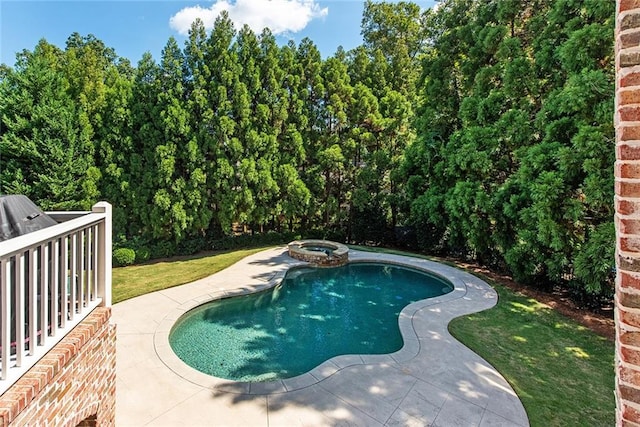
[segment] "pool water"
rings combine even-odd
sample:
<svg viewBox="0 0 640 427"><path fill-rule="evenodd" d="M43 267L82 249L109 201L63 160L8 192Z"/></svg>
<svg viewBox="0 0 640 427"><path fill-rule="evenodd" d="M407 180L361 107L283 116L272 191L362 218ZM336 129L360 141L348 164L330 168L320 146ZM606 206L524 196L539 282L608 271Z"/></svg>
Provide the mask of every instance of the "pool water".
<svg viewBox="0 0 640 427"><path fill-rule="evenodd" d="M281 284L271 289L255 294L213 301L190 311L180 318L170 333L170 345L179 358L195 369L217 377L240 381L265 381L292 377L307 372L332 357L344 354L387 354L398 350L404 345L398 325L398 315L405 306L416 301L445 294L453 290L453 286L447 281L418 270L389 264L373 263L353 263L334 268L299 268L290 270Z"/></svg>

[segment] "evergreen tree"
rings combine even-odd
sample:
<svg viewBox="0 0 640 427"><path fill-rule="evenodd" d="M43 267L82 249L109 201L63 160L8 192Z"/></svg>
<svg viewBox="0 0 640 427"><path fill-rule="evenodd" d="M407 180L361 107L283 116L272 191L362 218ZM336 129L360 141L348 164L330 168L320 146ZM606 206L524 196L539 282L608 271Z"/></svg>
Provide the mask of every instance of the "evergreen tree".
<svg viewBox="0 0 640 427"><path fill-rule="evenodd" d="M157 105L158 95L160 91L159 76L159 68L150 53L145 53L137 65L132 92L131 114L132 128L136 130L132 135L132 148L129 160L129 173L131 180L123 189L129 197L128 213L117 221L114 214L114 228L121 230L126 236L131 237L138 235L142 236L144 240L149 239L168 238L163 224L154 222L153 212L156 205L162 202L155 199L155 149L162 141L162 132Z"/></svg>
<svg viewBox="0 0 640 427"><path fill-rule="evenodd" d="M192 132L186 104L186 90L183 72L184 64L183 55L174 38L170 38L163 51L159 71L159 91L157 97L157 112L159 116L162 135L161 141L155 148L155 190L153 215L156 223L163 224L170 236L178 243L185 238L202 235L208 226L212 215L205 207L202 195L205 191L206 178L203 169L203 160Z"/></svg>
<svg viewBox="0 0 640 427"><path fill-rule="evenodd" d="M345 59L340 49L334 57L329 58L323 63L322 76L325 86L325 90L322 102L323 107L322 122L322 133L316 153L316 171L324 178L322 182L323 191L322 200L324 216L324 227L328 228L332 226L342 228L346 222L347 216L344 207L348 205L350 197L348 189L348 166L351 158L355 155L355 148L352 139L348 137L349 122L348 117L348 111L352 103L353 89L350 83Z"/></svg>
<svg viewBox="0 0 640 427"><path fill-rule="evenodd" d="M449 249L507 269L519 280L544 285L563 284L573 286L580 292L608 292L614 255L595 249L611 234L612 198L613 132L610 116L613 88L612 50L606 40L610 40L613 26L613 6L604 2L539 1L531 2L480 2L464 0L445 1L430 17L430 45L425 56L423 73L420 81L422 101L417 124L419 140L406 151L403 169L412 220L422 234L418 236L423 247ZM594 253L602 256L587 261Z"/></svg>
<svg viewBox="0 0 640 427"><path fill-rule="evenodd" d="M96 200L96 191L94 183L99 177L93 164L93 150L84 133L85 129L78 122L78 109L66 89L69 85L61 71L64 53L42 39L32 52L24 51L18 55L16 69L5 74L0 84L0 151L2 162L1 180L4 193L24 194L44 209L57 210L88 209Z"/></svg>
<svg viewBox="0 0 640 427"><path fill-rule="evenodd" d="M296 61L297 47L291 42L281 49L279 55L279 61L283 74L282 87L285 100L287 119L278 138L278 149L276 167L274 174L280 187L279 203L278 228L281 221L286 221L291 232L295 223L306 213L312 195L300 175L303 169L306 155L302 134L308 126L308 118L305 113L303 97L304 91L301 65Z"/></svg>
<svg viewBox="0 0 640 427"><path fill-rule="evenodd" d="M109 201L114 207L114 221L116 232L124 231L123 227L128 221L130 201L129 193L131 189L130 159L133 151L133 135L131 107L133 100L133 71L129 74L126 70L120 71L117 67L112 67L108 70L106 78L105 103L99 112L101 119L101 126L96 130L94 142L96 149L95 153L96 173L99 173L100 179L99 189L101 199Z"/></svg>
<svg viewBox="0 0 640 427"><path fill-rule="evenodd" d="M207 164L207 176L210 181L208 188L210 192L210 203L215 215L214 220L220 232L231 229L232 223L236 221L244 222L247 212L253 208L253 194L245 183L252 173L250 164L242 163L244 151L241 141L238 137L238 118L245 113L241 111L247 107L246 103L234 105L234 101L244 98L245 85L239 81L240 69L236 53L232 48L232 42L236 34L234 27L227 13L223 12L217 19L205 46L203 66L200 72L200 84L204 84L207 95L201 122L197 124Z"/></svg>
<svg viewBox="0 0 640 427"><path fill-rule="evenodd" d="M614 80L611 40L614 14L612 2L560 0L443 0L436 9L423 11L409 2L381 3L366 0L362 23L363 45L347 53L341 48L324 61L311 39L279 47L268 28L257 37L247 25L237 33L227 13L222 13L208 35L201 20L194 21L183 51L171 37L158 64L146 53L134 68L93 36L70 35L63 51L43 41L19 55L16 68L0 67L0 141L2 190L26 194L47 209L86 209L101 197L114 203L114 227L119 237L150 246L155 257L204 248L205 239L226 235L234 222L249 224L254 232L283 227L307 231L321 227L325 236L360 242L389 242L395 226L413 224L419 247L430 251L468 256L541 286L565 285L593 300L610 291L613 263L612 187L613 127L610 118Z"/></svg>
<svg viewBox="0 0 640 427"><path fill-rule="evenodd" d="M298 131L302 138L305 155L305 161L302 166L301 175L303 181L310 192L311 196L308 208L302 218L302 228L311 228L318 225L323 213L322 206L319 199L324 193L322 178L319 174L316 165L317 154L320 149L320 141L323 127L322 120L322 99L324 95L325 89L321 74L322 66L322 61L320 53L316 46L309 38L305 38L300 43L296 52L296 59L299 69L300 80L299 84L300 116Z"/></svg>

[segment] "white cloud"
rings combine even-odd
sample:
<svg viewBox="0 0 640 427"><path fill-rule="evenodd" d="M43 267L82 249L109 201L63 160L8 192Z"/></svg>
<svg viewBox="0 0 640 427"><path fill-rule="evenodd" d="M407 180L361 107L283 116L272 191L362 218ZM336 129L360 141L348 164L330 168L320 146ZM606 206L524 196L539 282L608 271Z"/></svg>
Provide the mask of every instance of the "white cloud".
<svg viewBox="0 0 640 427"><path fill-rule="evenodd" d="M208 8L197 6L184 8L170 18L170 27L183 35L187 35L193 21L198 17L202 20L206 29L213 28L215 20L223 10L227 11L236 28L240 29L246 23L257 35L266 27L270 28L273 34L294 33L304 29L312 19L325 17L328 13L328 7L321 8L315 0L237 0L233 2L229 0L217 0Z"/></svg>

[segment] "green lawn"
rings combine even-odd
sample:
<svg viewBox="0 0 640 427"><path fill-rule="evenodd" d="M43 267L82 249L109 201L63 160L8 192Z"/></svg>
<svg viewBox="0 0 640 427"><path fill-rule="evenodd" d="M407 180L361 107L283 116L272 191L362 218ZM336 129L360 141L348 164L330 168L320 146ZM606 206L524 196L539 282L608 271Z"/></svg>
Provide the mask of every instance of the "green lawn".
<svg viewBox="0 0 640 427"><path fill-rule="evenodd" d="M113 268L113 275L112 302L116 303L148 293L192 282L215 273L250 255L266 249L265 247L251 249L214 252L188 257L183 257L138 265L117 268Z"/></svg>
<svg viewBox="0 0 640 427"><path fill-rule="evenodd" d="M483 277L499 293L499 301L496 307L476 314L461 317L452 321L449 328L452 334L498 369L512 385L524 404L532 426L606 426L615 424L614 377L614 344L533 299L526 297ZM114 269L114 283L113 298L115 302L157 290L190 282L221 270L246 256L266 248L217 253L195 257ZM354 247L358 249L388 252L413 256L420 256L399 251Z"/></svg>
<svg viewBox="0 0 640 427"><path fill-rule="evenodd" d="M532 426L615 426L614 374L614 344L535 300L514 292L484 278L495 287L499 295L499 303L493 309L455 319L449 325L449 332L492 364L511 384L525 406Z"/></svg>

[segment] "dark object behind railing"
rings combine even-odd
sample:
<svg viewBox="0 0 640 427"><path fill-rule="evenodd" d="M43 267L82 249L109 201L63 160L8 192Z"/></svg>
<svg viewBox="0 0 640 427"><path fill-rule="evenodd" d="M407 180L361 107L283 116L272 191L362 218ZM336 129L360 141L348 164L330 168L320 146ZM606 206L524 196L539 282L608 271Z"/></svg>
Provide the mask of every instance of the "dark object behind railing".
<svg viewBox="0 0 640 427"><path fill-rule="evenodd" d="M0 197L0 241L3 241L57 224L57 222L46 214L26 196L22 195L4 195Z"/></svg>

